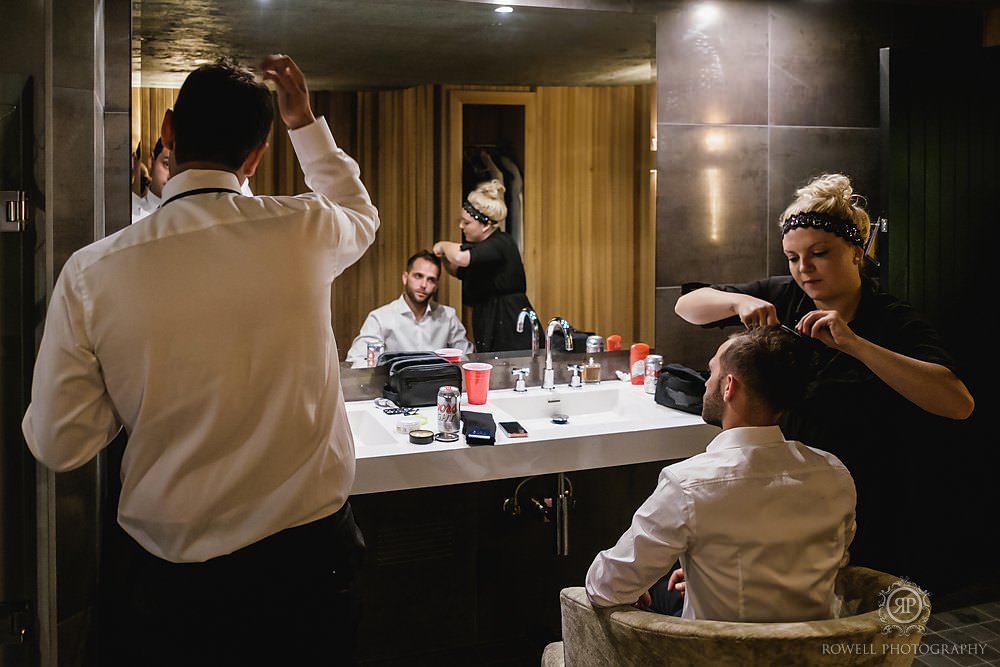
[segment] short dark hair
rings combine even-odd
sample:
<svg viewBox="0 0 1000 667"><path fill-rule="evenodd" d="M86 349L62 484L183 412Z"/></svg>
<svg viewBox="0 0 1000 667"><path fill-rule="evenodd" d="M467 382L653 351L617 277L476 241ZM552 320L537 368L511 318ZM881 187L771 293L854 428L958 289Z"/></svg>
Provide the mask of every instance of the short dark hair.
<svg viewBox="0 0 1000 667"><path fill-rule="evenodd" d="M155 162L158 157L161 153L163 149L162 138L158 138L154 146L152 153L152 160Z"/></svg>
<svg viewBox="0 0 1000 667"><path fill-rule="evenodd" d="M427 250L425 249L419 251L411 256L407 261L406 270L408 272L412 269L414 262L418 259L423 259L432 263L439 268L439 274L442 267L440 258Z"/></svg>
<svg viewBox="0 0 1000 667"><path fill-rule="evenodd" d="M752 397L778 412L783 412L796 406L804 396L808 385L813 375L813 349L808 340L789 332L778 325L756 328L731 336L732 342L720 359L721 370L725 373L732 373L744 384Z"/></svg>
<svg viewBox="0 0 1000 667"><path fill-rule="evenodd" d="M224 58L213 64L200 67L188 75L179 92L172 113L174 136L174 158L177 163L196 161L216 162L234 170L240 167L251 151L265 141L274 119L274 110L270 92L262 82L258 82L251 73L233 60Z"/></svg>

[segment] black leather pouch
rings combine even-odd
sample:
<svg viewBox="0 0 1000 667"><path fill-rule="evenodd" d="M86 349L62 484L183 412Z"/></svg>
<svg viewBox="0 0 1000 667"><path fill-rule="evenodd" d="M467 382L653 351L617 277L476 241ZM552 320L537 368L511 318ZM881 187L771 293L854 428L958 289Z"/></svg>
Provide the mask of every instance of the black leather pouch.
<svg viewBox="0 0 1000 667"><path fill-rule="evenodd" d="M670 363L662 367L657 383L654 395L655 403L692 414L701 414L707 374L687 367L677 363Z"/></svg>
<svg viewBox="0 0 1000 667"><path fill-rule="evenodd" d="M460 367L437 355L424 353L415 353L398 356L387 362L387 382L383 390L383 396L402 407L422 407L436 405L438 389L442 386L450 385L462 390L462 372Z"/></svg>
<svg viewBox="0 0 1000 667"><path fill-rule="evenodd" d="M495 445L496 423L491 413L471 412L467 410L462 410L461 414L463 427L462 430L465 436L467 444L471 446L484 445Z"/></svg>

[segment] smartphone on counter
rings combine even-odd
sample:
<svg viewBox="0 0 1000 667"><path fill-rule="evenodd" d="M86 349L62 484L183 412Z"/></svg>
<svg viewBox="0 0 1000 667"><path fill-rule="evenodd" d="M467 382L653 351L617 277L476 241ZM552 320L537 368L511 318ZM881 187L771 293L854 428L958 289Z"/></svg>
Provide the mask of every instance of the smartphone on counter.
<svg viewBox="0 0 1000 667"><path fill-rule="evenodd" d="M529 434L527 432L517 421L509 421L507 422L499 422L499 426L507 436L512 438L525 437Z"/></svg>

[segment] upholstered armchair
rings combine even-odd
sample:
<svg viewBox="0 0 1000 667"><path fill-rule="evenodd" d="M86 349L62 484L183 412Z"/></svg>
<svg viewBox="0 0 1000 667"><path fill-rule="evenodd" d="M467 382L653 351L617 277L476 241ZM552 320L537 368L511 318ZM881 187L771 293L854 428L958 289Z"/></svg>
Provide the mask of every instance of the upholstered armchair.
<svg viewBox="0 0 1000 667"><path fill-rule="evenodd" d="M583 587L566 588L561 592L562 630L563 641L550 644L544 649L542 667L627 667L649 665L732 667L790 665L806 665L812 667L885 665L900 667L911 665L922 637L920 633L882 632L886 624L879 613L880 595L899 581L897 577L870 569L852 566L842 569L837 578L837 592L844 600L841 618L819 621L775 623L749 623L690 620L652 613L625 606L597 609L591 606ZM924 595L922 602L929 615L929 603Z"/></svg>

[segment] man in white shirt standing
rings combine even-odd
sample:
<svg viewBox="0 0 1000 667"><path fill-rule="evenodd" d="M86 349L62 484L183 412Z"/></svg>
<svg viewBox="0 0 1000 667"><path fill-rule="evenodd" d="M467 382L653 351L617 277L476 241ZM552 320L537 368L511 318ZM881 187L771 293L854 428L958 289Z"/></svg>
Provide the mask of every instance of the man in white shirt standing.
<svg viewBox="0 0 1000 667"><path fill-rule="evenodd" d="M837 608L834 587L837 571L848 562L848 549L855 532L855 487L850 473L834 455L784 438L777 424L780 413L803 396L809 372L808 342L778 327L765 327L738 334L725 341L710 362L703 404L703 419L723 429L703 453L664 468L655 491L635 513L630 527L614 547L598 554L587 575L586 586L591 603L598 607L625 604L648 605L654 583L683 592L683 618L741 622L788 622L830 618ZM681 567L664 578L679 557ZM667 614L671 609L653 608Z"/></svg>
<svg viewBox="0 0 1000 667"><path fill-rule="evenodd" d="M149 181L147 189L141 197L133 193L132 200L132 222L134 223L150 214L161 204L163 187L170 176L169 166L170 162L170 150L164 147L160 137L154 146L149 167Z"/></svg>
<svg viewBox="0 0 1000 667"><path fill-rule="evenodd" d="M473 346L467 338L466 331L453 308L435 302L433 298L437 292L441 270L441 259L427 250L421 250L408 259L406 270L402 273L403 294L395 300L370 312L346 356L346 361L356 368L367 365L367 342L384 342L384 352L429 351L445 348L457 349L464 353L472 352Z"/></svg>
<svg viewBox="0 0 1000 667"><path fill-rule="evenodd" d="M164 147L172 152L161 206L143 221L75 252L63 267L53 291L34 373L31 403L23 421L23 432L35 458L58 472L89 462L123 427L129 437L122 463L118 521L134 546L122 627L116 627L117 653L100 664L163 665L350 664L356 639L356 576L365 545L347 503L355 472L354 446L343 399L329 297L334 278L362 256L373 241L380 222L354 162L336 144L324 118L313 117L304 75L288 56L269 56L259 66L263 77L276 85L278 109L312 192L292 197L246 197L239 184L254 172L265 150L274 115L269 87L230 61L202 67L189 74L161 128Z"/></svg>

